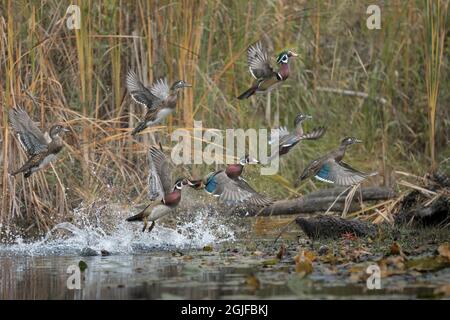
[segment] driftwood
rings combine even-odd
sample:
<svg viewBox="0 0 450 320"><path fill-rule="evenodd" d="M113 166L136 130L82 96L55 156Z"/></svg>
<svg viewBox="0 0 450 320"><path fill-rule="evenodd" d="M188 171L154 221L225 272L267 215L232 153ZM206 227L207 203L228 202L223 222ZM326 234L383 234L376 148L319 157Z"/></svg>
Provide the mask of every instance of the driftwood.
<svg viewBox="0 0 450 320"><path fill-rule="evenodd" d="M335 203L330 210L332 212L342 212L345 205L345 198L349 191L349 190L344 193L336 200L337 196L343 192L346 189L342 187L336 187L338 188L324 189L309 194L303 197L294 199L277 201L271 205L261 210L254 209L246 213L250 215L268 216L273 215L286 215L302 213L326 212L334 201ZM349 212L353 212L361 209L360 204L360 195L362 195L362 201L374 201L387 200L395 197L396 193L391 188L383 187L367 187L361 189L361 194L359 190L357 190L354 196L353 201L350 205Z"/></svg>
<svg viewBox="0 0 450 320"><path fill-rule="evenodd" d="M321 215L316 217L311 218L297 217L295 221L310 239L327 238L338 238L345 234L353 234L359 237L374 236L376 233L376 228L372 224L357 220L348 220L338 217Z"/></svg>
<svg viewBox="0 0 450 320"><path fill-rule="evenodd" d="M406 196L400 205L400 209L395 218L395 225L409 225L418 227L425 226L445 226L450 224L450 199L443 195L434 201L429 205L425 205L427 199L424 199L424 196L417 191L413 191Z"/></svg>
<svg viewBox="0 0 450 320"><path fill-rule="evenodd" d="M439 168L436 172L427 175L427 179L422 187L433 192L436 196L431 200L429 195L424 194L418 190L414 190L408 193L399 204L398 212L395 217L395 225L410 225L414 227L431 226L436 226L441 227L450 225L450 177L448 173L449 169Z"/></svg>

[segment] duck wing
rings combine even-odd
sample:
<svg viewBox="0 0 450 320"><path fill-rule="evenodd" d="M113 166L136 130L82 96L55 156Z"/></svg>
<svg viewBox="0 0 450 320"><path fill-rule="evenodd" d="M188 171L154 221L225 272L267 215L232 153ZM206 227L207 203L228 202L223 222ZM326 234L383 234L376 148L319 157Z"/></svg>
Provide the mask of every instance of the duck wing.
<svg viewBox="0 0 450 320"><path fill-rule="evenodd" d="M156 105L160 104L161 100L158 96L152 93L151 88L150 89L144 86L144 85L138 78L134 71L130 70L126 77L126 85L129 92L132 98L135 102L144 106L151 109Z"/></svg>
<svg viewBox="0 0 450 320"><path fill-rule="evenodd" d="M343 162L337 162L333 159L329 159L331 160L325 162L317 172L314 176L319 180L326 182L344 186L349 186L357 184L361 182L370 176L377 173L366 174L353 168L347 164Z"/></svg>
<svg viewBox="0 0 450 320"><path fill-rule="evenodd" d="M262 43L259 41L249 47L247 51L247 59L249 70L253 77L258 80L268 78L272 76L274 72L272 67L270 61L266 48L263 47Z"/></svg>
<svg viewBox="0 0 450 320"><path fill-rule="evenodd" d="M149 197L151 201L155 200L159 198L163 198L166 194L172 192L172 168L171 164L165 155L161 150L154 146L149 148L149 165L150 169L148 181L149 189Z"/></svg>
<svg viewBox="0 0 450 320"><path fill-rule="evenodd" d="M45 136L34 121L30 118L26 111L19 107L14 108L10 109L9 114L10 125L18 138L22 146L29 156L31 156L47 151L48 147L48 142Z"/></svg>

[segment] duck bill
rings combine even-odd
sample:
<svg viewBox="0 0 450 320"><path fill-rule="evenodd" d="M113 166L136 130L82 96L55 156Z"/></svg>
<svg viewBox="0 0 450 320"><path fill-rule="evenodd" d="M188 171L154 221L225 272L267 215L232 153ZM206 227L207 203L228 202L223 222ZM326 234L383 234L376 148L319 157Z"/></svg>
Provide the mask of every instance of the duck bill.
<svg viewBox="0 0 450 320"><path fill-rule="evenodd" d="M192 85L188 83L186 83L185 82L184 87L192 87Z"/></svg>
<svg viewBox="0 0 450 320"><path fill-rule="evenodd" d="M355 143L361 143L364 141L357 139L356 138Z"/></svg>
<svg viewBox="0 0 450 320"><path fill-rule="evenodd" d="M292 51L291 52L291 57L297 57L300 56L296 53Z"/></svg>
<svg viewBox="0 0 450 320"><path fill-rule="evenodd" d="M70 132L70 129L66 128L61 129L65 132Z"/></svg>
<svg viewBox="0 0 450 320"><path fill-rule="evenodd" d="M203 182L202 180L187 180L187 184L191 187L195 189L200 189L204 187Z"/></svg>

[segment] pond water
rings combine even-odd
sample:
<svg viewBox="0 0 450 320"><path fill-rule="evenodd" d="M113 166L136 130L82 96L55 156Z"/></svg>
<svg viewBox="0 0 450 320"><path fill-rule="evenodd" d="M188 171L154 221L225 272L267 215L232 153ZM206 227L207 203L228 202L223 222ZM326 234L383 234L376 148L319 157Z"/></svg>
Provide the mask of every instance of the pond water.
<svg viewBox="0 0 450 320"><path fill-rule="evenodd" d="M0 299L262 299L327 299L366 298L373 299L384 298L395 299L432 297L437 288L450 284L450 268L433 273L383 278L381 290L368 290L365 280L351 279L348 273L338 266L331 271L317 262L314 266L314 271L306 277L299 276L295 271L294 255L298 248L298 240L294 237L280 240L289 248L282 261L272 262L281 243L274 244L272 239L259 239L250 233L238 234L234 232L237 228L207 214L200 214L188 222L169 227L157 225L151 233L142 233L139 225L124 223L122 217L110 228L93 223L63 223L58 225L42 239L34 242L25 242L18 237L8 244L0 244ZM68 273L69 266L80 266L80 260L82 265L88 267L80 274L80 289L69 289L67 282L73 271ZM105 256L99 255L103 249Z"/></svg>

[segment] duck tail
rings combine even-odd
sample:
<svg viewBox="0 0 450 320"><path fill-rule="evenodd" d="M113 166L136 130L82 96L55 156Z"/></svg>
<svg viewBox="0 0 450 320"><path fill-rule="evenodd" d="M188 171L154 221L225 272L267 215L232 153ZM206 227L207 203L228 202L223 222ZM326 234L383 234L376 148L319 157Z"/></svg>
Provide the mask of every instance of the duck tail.
<svg viewBox="0 0 450 320"><path fill-rule="evenodd" d="M144 217L144 210L139 213L133 216L127 218L126 221L130 222L137 221L142 221Z"/></svg>
<svg viewBox="0 0 450 320"><path fill-rule="evenodd" d="M138 133L144 130L147 126L145 121L141 121L143 122L139 122L136 128L135 127L131 134L133 136L134 136Z"/></svg>
<svg viewBox="0 0 450 320"><path fill-rule="evenodd" d="M251 96L256 93L256 91L258 87L259 86L254 86L250 88L243 93L239 96L237 98L241 100L249 98Z"/></svg>

